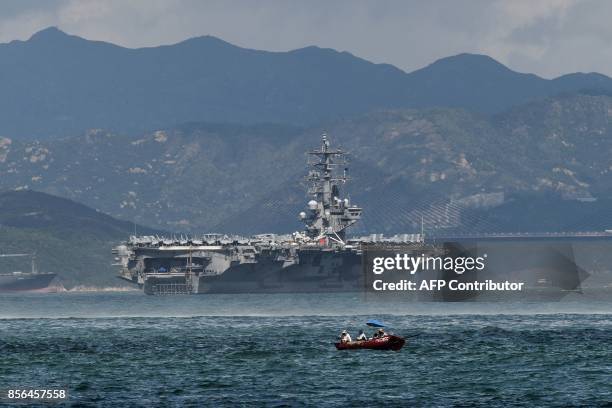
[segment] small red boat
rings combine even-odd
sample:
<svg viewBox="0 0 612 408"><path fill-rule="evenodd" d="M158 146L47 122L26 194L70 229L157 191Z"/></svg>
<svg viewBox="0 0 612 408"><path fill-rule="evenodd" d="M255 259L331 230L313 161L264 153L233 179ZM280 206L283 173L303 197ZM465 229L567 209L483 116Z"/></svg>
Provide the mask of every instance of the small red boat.
<svg viewBox="0 0 612 408"><path fill-rule="evenodd" d="M335 343L335 347L339 350L358 349L364 349L387 350L399 351L405 345L405 339L395 335L385 335L384 337L371 339L367 340L346 342L339 342Z"/></svg>

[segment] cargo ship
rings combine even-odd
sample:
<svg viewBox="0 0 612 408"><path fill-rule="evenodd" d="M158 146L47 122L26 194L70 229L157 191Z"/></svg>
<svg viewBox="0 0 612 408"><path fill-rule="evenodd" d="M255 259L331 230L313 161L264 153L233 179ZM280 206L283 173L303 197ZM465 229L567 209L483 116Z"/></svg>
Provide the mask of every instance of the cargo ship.
<svg viewBox="0 0 612 408"><path fill-rule="evenodd" d="M27 257L31 257L31 272L16 271L10 272L0 272L0 293L21 292L53 292L57 289L53 284L57 275L54 273L42 273L37 271L36 265L35 256L31 254L0 254L0 258Z"/></svg>

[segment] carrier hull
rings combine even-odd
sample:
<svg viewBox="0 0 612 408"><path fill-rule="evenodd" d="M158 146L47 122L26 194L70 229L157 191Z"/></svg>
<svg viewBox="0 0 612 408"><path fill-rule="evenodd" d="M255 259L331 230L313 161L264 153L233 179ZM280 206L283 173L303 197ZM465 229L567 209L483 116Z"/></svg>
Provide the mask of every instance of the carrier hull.
<svg viewBox="0 0 612 408"><path fill-rule="evenodd" d="M335 292L358 291L363 288L361 257L355 253L336 253L302 253L299 262L289 265L284 265L280 262L276 263L242 265L232 268L217 276L199 276L198 290L193 293L289 293L312 292Z"/></svg>
<svg viewBox="0 0 612 408"><path fill-rule="evenodd" d="M355 252L338 252L306 251L300 254L297 262L289 262L285 260L263 259L248 263L230 262L228 268L218 273L184 272L184 267L180 272L148 273L139 273L127 272L133 279L128 279L125 273L122 277L142 286L145 293L153 295L164 294L198 294L221 293L289 293L312 292L335 292L358 291L362 289L364 283L361 265L361 256Z"/></svg>

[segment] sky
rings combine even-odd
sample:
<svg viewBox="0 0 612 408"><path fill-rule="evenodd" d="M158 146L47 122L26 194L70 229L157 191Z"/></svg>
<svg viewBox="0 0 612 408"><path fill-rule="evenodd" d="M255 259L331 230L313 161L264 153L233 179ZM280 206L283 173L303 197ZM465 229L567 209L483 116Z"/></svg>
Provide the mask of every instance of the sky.
<svg viewBox="0 0 612 408"><path fill-rule="evenodd" d="M488 55L517 71L535 73L548 79L571 72L598 72L612 76L612 1L602 0L375 0L311 0L305 1L271 0L1 0L0 5L0 42L28 39L36 31L53 25L68 33L90 39L106 41L132 48L175 43L195 36L212 35L242 47L276 51L285 51L312 45L344 51L377 63L390 63L408 72L425 66L440 58L465 52Z"/></svg>

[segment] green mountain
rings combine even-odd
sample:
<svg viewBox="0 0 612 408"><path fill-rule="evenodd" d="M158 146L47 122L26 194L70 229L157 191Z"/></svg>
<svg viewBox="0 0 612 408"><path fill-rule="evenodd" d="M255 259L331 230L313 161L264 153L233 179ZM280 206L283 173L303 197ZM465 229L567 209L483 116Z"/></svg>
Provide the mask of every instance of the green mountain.
<svg viewBox="0 0 612 408"><path fill-rule="evenodd" d="M612 79L600 74L572 74L549 80L534 75L515 72L487 56L462 54L442 59L415 72L407 73L388 64L375 64L347 53L318 47L308 47L287 52L270 52L241 48L210 36L194 38L172 45L135 49L130 49L98 41L92 41L66 34L54 27L35 33L29 40L0 44L0 135L11 138L37 139L77 135L86 129L101 128L130 133L172 127L181 123L197 121L248 124L267 122L306 125L341 117L351 117L375 110L409 108L456 107L484 113L500 112L512 106L548 96L585 89L612 90Z"/></svg>
<svg viewBox="0 0 612 408"><path fill-rule="evenodd" d="M116 276L116 270L111 265L112 260L111 249L117 242L128 237L135 230L132 223L117 220L109 216L75 202L43 193L31 191L11 191L0 193L0 253L35 253L39 271L57 273L62 283L68 288L79 285L102 287L123 285ZM29 270L28 260L20 258L3 258L0 265L0 270ZM138 226L138 230L144 233L155 233L156 231Z"/></svg>

